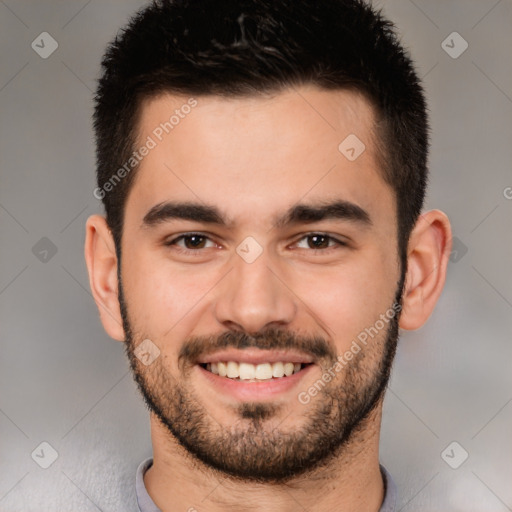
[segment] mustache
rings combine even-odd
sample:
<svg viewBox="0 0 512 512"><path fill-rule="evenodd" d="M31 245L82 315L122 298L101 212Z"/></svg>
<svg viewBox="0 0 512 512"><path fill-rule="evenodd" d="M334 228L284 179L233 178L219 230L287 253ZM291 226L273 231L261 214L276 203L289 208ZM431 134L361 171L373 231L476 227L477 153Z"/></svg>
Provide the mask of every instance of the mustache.
<svg viewBox="0 0 512 512"><path fill-rule="evenodd" d="M178 364L181 368L186 365L195 365L200 356L206 356L225 348L242 349L254 347L264 350L277 350L296 349L317 359L329 358L333 362L336 358L336 352L323 337L317 335L309 336L298 335L291 332L275 328L270 328L260 333L250 334L240 331L227 331L217 335L199 336L188 339L183 343L178 356Z"/></svg>

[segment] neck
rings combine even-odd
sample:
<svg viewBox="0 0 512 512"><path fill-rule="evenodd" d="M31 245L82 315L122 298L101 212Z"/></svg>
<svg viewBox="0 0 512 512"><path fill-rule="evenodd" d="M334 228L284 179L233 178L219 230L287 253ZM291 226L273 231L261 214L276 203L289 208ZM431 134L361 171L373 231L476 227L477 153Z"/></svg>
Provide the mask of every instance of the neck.
<svg viewBox="0 0 512 512"><path fill-rule="evenodd" d="M175 510L201 510L211 512L249 510L256 512L295 512L299 503L302 508L318 512L337 510L345 512L365 511L378 512L384 497L384 487L379 465L378 450L382 403L380 403L351 437L348 443L323 466L284 484L263 484L235 479L206 466L186 451L160 422L157 417L151 414L151 433L153 445L153 464L144 476L144 483L149 494L157 506L164 512Z"/></svg>

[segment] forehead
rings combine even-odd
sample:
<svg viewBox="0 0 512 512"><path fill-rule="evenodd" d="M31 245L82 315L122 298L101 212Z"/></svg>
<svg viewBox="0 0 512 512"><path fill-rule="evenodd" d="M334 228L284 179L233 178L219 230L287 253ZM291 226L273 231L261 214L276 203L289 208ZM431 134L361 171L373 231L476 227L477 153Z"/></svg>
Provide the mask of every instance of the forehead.
<svg viewBox="0 0 512 512"><path fill-rule="evenodd" d="M160 202L177 199L204 200L210 204L212 198L234 217L245 214L259 206L262 211L280 203L292 204L305 197L320 198L343 196L368 210L375 209L373 203L378 196L380 203L393 202L391 189L382 179L373 136L374 116L372 107L362 94L345 90L326 91L310 85L270 95L230 98L215 96L182 96L163 94L145 101L141 106L136 147L151 144L151 148L140 162L129 198L149 208Z"/></svg>
<svg viewBox="0 0 512 512"><path fill-rule="evenodd" d="M268 137L280 129L280 136L314 133L319 137L330 131L342 135L346 130L350 130L364 138L370 135L375 124L374 111L370 103L363 94L352 90L325 90L312 85L305 85L300 87L285 89L279 92L238 97L226 97L214 95L196 96L173 95L169 93L164 93L145 99L141 105L138 126L138 135L143 138L152 131L157 138L169 134L169 128L176 133L184 130L183 125L186 124L189 130L206 131L215 126L212 136L221 130L225 132L234 131L243 125L251 130L244 131L252 138L259 135ZM168 130L159 125L169 123ZM187 123L182 122L188 117ZM182 125L179 131L177 125Z"/></svg>

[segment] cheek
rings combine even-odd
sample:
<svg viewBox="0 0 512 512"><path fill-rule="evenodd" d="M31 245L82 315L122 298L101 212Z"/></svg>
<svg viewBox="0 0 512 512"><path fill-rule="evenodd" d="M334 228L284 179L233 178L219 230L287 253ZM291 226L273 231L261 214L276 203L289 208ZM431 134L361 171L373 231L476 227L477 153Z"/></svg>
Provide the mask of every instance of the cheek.
<svg viewBox="0 0 512 512"><path fill-rule="evenodd" d="M174 335L181 327L194 320L194 315L201 307L201 299L213 285L215 281L211 271L201 270L200 265L193 267L180 266L173 265L164 258L134 253L134 257L129 262L123 263L123 284L132 322L139 331L159 338Z"/></svg>
<svg viewBox="0 0 512 512"><path fill-rule="evenodd" d="M318 274L303 274L309 277L301 279L301 286L302 292L297 293L301 297L307 297L306 304L325 328L327 335L336 341L338 353L347 350L360 333L374 325L379 318L381 314L385 314L392 304L396 292L397 269L393 268L376 258L369 258L366 263L342 267Z"/></svg>

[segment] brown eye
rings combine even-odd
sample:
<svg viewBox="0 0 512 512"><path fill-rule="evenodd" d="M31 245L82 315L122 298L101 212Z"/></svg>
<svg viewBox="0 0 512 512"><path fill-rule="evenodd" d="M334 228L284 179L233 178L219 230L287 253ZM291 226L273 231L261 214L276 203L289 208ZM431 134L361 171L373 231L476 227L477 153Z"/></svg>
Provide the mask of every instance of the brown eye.
<svg viewBox="0 0 512 512"><path fill-rule="evenodd" d="M306 243L307 247L302 246L301 248L317 250L328 252L328 250L336 248L336 246L346 246L347 244L326 234L322 233L313 233L302 237L299 241L299 245L303 239L308 241Z"/></svg>
<svg viewBox="0 0 512 512"><path fill-rule="evenodd" d="M311 243L307 244L313 249L319 249L329 247L329 237L322 235L312 235L307 237L308 239Z"/></svg>
<svg viewBox="0 0 512 512"><path fill-rule="evenodd" d="M207 238L200 235L192 235L188 236L184 236L183 239L185 243L185 247L189 249L192 249L203 248L206 239Z"/></svg>
<svg viewBox="0 0 512 512"><path fill-rule="evenodd" d="M206 236L199 233L187 233L179 236L165 243L166 246L175 246L177 250L187 252L187 251L194 252L199 252L196 250L207 248L206 244L210 239ZM211 247L215 246L212 241L213 246L209 246ZM182 245L178 243L183 242Z"/></svg>

